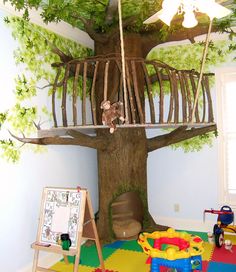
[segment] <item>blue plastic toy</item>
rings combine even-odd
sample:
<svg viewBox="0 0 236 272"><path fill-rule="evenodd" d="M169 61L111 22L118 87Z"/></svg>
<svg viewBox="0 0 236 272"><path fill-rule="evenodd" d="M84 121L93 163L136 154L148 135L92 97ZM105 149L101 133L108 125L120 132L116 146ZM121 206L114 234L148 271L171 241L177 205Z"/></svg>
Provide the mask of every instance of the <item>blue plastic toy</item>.
<svg viewBox="0 0 236 272"><path fill-rule="evenodd" d="M195 270L202 270L202 260L201 255L204 251L203 246L203 242L201 238L197 236L189 234L185 232L176 232L174 229L170 228L166 231L157 232L149 233L141 233L139 236L138 242L142 247L145 253L149 255L149 259L151 259L151 272L160 272L160 267L163 266L167 267L171 269L175 269L179 272L191 272ZM154 241L154 246L151 246L149 242L152 238Z"/></svg>

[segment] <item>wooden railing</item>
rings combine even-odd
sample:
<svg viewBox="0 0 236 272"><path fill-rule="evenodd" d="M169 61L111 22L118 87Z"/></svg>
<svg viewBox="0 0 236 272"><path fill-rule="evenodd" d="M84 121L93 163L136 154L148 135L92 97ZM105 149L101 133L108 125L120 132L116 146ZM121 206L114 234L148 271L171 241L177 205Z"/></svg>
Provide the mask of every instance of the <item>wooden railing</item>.
<svg viewBox="0 0 236 272"><path fill-rule="evenodd" d="M214 74L203 74L200 92L193 120L192 119L192 114L197 85L199 78L199 73L193 70L177 70L161 62L134 58L126 58L125 62L126 76L126 84L127 94L124 96L124 91L121 72L121 61L120 57L114 56L112 57L96 57L79 60L75 60L57 66L57 73L53 87L52 98L52 111L54 123L54 127L82 126L97 126L102 124L98 113L101 102L108 99L112 102L121 101L126 109L128 114L125 125L141 125L145 126L166 124L166 125L186 123L197 124L214 123L211 94L210 92L209 77ZM59 102L56 99L60 87L61 89L61 114L55 105ZM81 101L81 106L78 106L78 93L80 93ZM68 109L72 114L71 120L68 121ZM58 119L59 115L61 115L62 124L59 124ZM68 103L70 95L71 107ZM87 116L91 116L90 121L87 120ZM102 95L97 94L102 91ZM124 97L128 97L125 101ZM88 104L88 97L90 101Z"/></svg>

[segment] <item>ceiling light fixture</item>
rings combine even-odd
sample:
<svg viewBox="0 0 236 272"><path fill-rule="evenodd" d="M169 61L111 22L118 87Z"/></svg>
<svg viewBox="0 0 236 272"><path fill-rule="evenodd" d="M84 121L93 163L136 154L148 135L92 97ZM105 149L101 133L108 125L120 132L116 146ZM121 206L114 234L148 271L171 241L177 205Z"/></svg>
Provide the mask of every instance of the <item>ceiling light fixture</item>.
<svg viewBox="0 0 236 272"><path fill-rule="evenodd" d="M232 11L215 2L215 0L164 0L162 3L162 9L144 21L144 24L150 24L155 22L159 19L169 26L173 18L177 14L179 15L184 14L184 19L182 25L187 28L191 28L199 24L195 17L195 13L203 13L207 15L210 19L216 18L220 19L230 14Z"/></svg>
<svg viewBox="0 0 236 272"><path fill-rule="evenodd" d="M195 16L197 12L198 13L204 13L209 17L210 21L208 32L206 38L205 45L202 58L200 71L197 88L195 96L193 105L192 114L189 121L193 123L194 121L195 113L199 95L201 83L202 82L203 72L207 54L209 43L210 35L212 27L212 23L214 18L220 19L230 14L232 11L215 2L215 0L163 0L162 5L162 9L144 21L144 24L150 24L155 22L159 19L169 26L170 26L171 22L173 18L177 13L179 15L184 14L184 19L182 23L183 27L187 28L191 28L197 26L198 22Z"/></svg>

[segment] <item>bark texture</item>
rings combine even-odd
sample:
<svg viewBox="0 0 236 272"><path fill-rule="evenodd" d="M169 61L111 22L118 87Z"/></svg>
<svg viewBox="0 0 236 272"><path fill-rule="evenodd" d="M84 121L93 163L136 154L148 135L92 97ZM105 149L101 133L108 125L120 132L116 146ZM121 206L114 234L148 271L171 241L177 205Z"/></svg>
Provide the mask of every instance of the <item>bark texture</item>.
<svg viewBox="0 0 236 272"><path fill-rule="evenodd" d="M103 150L98 150L98 166L99 188L99 203L98 230L101 237L106 238L109 232L111 235L109 209L112 201L115 197L124 192L132 190L136 191L143 192L142 197L146 208L147 206L146 200L147 182L147 145L145 129L141 128L129 129L118 129L114 134L107 137L111 139L108 144L107 149ZM98 132L99 136L108 134L108 131L101 130Z"/></svg>

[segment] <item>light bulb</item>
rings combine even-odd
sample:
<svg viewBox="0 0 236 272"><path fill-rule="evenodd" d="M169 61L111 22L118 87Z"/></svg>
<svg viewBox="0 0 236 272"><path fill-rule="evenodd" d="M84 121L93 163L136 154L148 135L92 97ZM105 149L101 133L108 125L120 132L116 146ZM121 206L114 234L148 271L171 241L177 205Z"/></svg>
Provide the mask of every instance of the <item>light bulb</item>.
<svg viewBox="0 0 236 272"><path fill-rule="evenodd" d="M166 10L162 9L162 11L159 16L159 19L163 21L163 22L169 26L170 26L171 21L174 16L177 12L177 10Z"/></svg>
<svg viewBox="0 0 236 272"><path fill-rule="evenodd" d="M211 21L214 17L219 19L228 15L232 12L232 11L215 2L215 0L163 0L162 5L162 9L143 22L147 24L153 23L159 19L161 19L166 25L170 26L171 21L175 14L179 11L180 13L184 12L184 17L183 26L189 28L196 26L198 22L196 19L193 11L195 11L207 14L210 18Z"/></svg>
<svg viewBox="0 0 236 272"><path fill-rule="evenodd" d="M184 17L183 24L182 22L183 27L187 28L191 28L196 26L198 23L198 22L195 17L195 15L193 11L188 10L188 11L185 12Z"/></svg>
<svg viewBox="0 0 236 272"><path fill-rule="evenodd" d="M150 24L155 22L159 19L169 26L172 19L175 14L177 13L181 0L164 0L162 4L162 6L163 8L159 11L144 21L144 24Z"/></svg>
<svg viewBox="0 0 236 272"><path fill-rule="evenodd" d="M163 22L169 26L170 26L171 21L175 14L176 14L181 3L181 0L164 0L162 4L162 9L159 15L159 19L163 21Z"/></svg>
<svg viewBox="0 0 236 272"><path fill-rule="evenodd" d="M215 1L213 0L200 0L196 1L196 7L198 8L199 12L204 13L208 15L211 21L213 18L217 18L219 19L224 17L228 15L232 12L231 10L226 8L219 4L215 3Z"/></svg>

